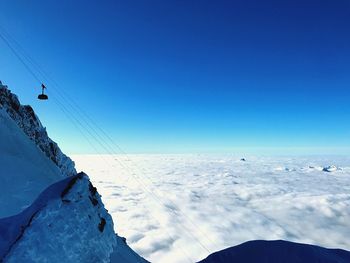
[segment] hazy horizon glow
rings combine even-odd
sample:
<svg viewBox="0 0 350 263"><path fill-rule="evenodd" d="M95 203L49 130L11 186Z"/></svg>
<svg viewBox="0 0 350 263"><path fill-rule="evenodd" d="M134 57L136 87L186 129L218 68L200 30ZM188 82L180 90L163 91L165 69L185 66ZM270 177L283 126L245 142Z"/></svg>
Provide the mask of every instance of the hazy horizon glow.
<svg viewBox="0 0 350 263"><path fill-rule="evenodd" d="M178 153L297 154L350 154L350 74L350 33L350 3L346 1L264 1L135 1L108 1L103 3L80 1L43 2L14 0L0 2L0 23L43 67L59 84L61 89L72 97L76 103L128 153ZM95 143L93 148L55 103L52 88L48 84L49 102L38 102L36 97L40 87L0 40L0 78L24 103L32 105L53 139L58 142L64 152L77 154L86 153L107 153L104 149Z"/></svg>

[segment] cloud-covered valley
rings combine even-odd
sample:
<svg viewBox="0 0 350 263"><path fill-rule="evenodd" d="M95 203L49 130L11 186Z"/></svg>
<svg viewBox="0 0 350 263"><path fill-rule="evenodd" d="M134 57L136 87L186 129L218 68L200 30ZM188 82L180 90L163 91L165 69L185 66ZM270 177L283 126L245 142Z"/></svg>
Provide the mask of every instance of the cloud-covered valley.
<svg viewBox="0 0 350 263"><path fill-rule="evenodd" d="M126 237L128 244L140 254L152 262L192 262L206 257L209 253L253 239L282 239L350 250L350 162L350 158L332 157L248 157L244 162L237 156L221 155L107 155L103 156L91 155L72 156L78 169L85 171L97 187L107 208L113 217L116 231L119 235Z"/></svg>

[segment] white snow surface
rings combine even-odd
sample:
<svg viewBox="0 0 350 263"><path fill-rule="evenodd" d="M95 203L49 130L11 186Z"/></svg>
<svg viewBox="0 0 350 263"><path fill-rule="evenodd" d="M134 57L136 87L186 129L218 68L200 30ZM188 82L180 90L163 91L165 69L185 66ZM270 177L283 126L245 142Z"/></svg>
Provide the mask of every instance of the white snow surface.
<svg viewBox="0 0 350 263"><path fill-rule="evenodd" d="M67 183L61 183L51 186L47 193L55 198L47 198L45 192L38 201L42 204L31 220L30 225L26 227L24 232L19 241L12 246L10 251L5 258L5 262L58 262L109 262L114 248L117 248L117 242L113 227L113 222L111 217L104 208L100 198L97 194L89 191L89 179L85 176L80 176L75 182L66 194L61 198L62 193L67 187ZM105 220L102 230L98 228L102 221ZM92 205L91 198L96 199L96 204ZM34 204L34 212L38 202Z"/></svg>
<svg viewBox="0 0 350 263"><path fill-rule="evenodd" d="M4 85L0 82L0 183L2 190L0 193L0 218L18 213L31 204L38 195L48 186L64 177L75 175L76 173L74 162L62 152L56 143L50 139L45 129L31 107L28 105L21 105L19 99Z"/></svg>
<svg viewBox="0 0 350 263"><path fill-rule="evenodd" d="M103 262L107 263L128 262L145 262L127 246L123 239L114 233L112 218L105 209L100 197L85 174L81 173L77 175L69 177L50 186L42 192L33 204L21 213L11 217L0 219L0 258L5 262L50 262L54 263L69 262L84 262L88 263Z"/></svg>
<svg viewBox="0 0 350 263"><path fill-rule="evenodd" d="M241 161L242 156L224 155L189 155L106 155L102 156L90 155L80 155L72 156L78 168L87 172L102 196L106 207L115 220L115 229L119 235L125 236L130 246L143 257L153 262L192 262L205 258L209 253L242 243L249 240L261 239L268 240L282 239L334 248L350 249L350 157L251 157L247 156L245 162ZM329 171L323 171L324 167L338 167Z"/></svg>
<svg viewBox="0 0 350 263"><path fill-rule="evenodd" d="M30 140L4 110L0 108L0 184L1 188L0 195L0 217L10 216L18 213L31 204L46 187L55 182L62 179L61 173L57 166L49 159L41 151L32 140Z"/></svg>

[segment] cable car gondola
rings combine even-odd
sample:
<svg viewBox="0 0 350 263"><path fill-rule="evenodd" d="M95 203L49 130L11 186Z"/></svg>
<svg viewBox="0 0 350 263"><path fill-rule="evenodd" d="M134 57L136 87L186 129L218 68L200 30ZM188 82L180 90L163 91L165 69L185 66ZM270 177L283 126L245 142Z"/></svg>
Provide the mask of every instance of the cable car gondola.
<svg viewBox="0 0 350 263"><path fill-rule="evenodd" d="M42 89L42 93L38 95L38 99L41 100L47 100L48 98L49 97L45 94L44 93L45 88L46 90L46 86L43 84L41 84Z"/></svg>

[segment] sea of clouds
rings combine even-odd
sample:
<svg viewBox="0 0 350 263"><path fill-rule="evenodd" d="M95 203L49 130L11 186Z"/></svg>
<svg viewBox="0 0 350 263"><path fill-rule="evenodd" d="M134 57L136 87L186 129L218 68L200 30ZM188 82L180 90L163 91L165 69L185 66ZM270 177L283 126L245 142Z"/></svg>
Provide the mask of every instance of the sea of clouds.
<svg viewBox="0 0 350 263"><path fill-rule="evenodd" d="M141 255L152 262L193 262L206 257L209 253L253 239L282 239L350 250L350 158L342 157L247 157L244 162L241 157L228 155L186 155L78 155L73 157L78 169L87 173L102 196L103 201L113 218L116 232L127 239L128 244Z"/></svg>

